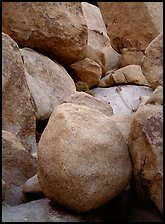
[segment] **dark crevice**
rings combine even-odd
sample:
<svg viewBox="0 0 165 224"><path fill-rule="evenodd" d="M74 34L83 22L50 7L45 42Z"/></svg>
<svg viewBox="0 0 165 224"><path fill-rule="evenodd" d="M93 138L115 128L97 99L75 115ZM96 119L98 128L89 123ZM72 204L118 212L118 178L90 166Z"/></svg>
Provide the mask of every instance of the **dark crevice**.
<svg viewBox="0 0 165 224"><path fill-rule="evenodd" d="M48 123L49 119L50 118L43 120L36 120L36 133L35 131L36 142L38 143L43 132Z"/></svg>

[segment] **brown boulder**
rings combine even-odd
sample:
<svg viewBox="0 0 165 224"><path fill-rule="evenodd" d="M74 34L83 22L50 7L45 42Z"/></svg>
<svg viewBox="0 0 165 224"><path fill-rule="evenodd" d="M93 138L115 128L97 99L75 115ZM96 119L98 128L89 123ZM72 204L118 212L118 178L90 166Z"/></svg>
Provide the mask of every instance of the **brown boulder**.
<svg viewBox="0 0 165 224"><path fill-rule="evenodd" d="M41 137L38 147L38 166L37 173L40 185L44 195L54 202L57 202L78 212L83 212L97 208L113 198L123 190L129 183L132 173L131 161L128 152L127 146L118 128L112 120L111 118L98 111L85 106L82 106L69 103L65 103L56 107L52 114L46 127Z"/></svg>
<svg viewBox="0 0 165 224"><path fill-rule="evenodd" d="M75 62L81 59L81 52L83 47L86 46L88 35L86 22L83 15L82 7L81 2L14 2L3 2L2 7L2 30L13 38L17 42L19 46L24 47L28 47L36 49L44 54L49 55L53 57L57 60L64 64L70 64Z"/></svg>
<svg viewBox="0 0 165 224"><path fill-rule="evenodd" d="M131 127L129 145L130 154L133 162L134 172L134 177L137 195L140 200L145 200L147 197L153 201L161 213L163 212L163 106L159 105L152 105L150 104L139 107L134 117Z"/></svg>
<svg viewBox="0 0 165 224"><path fill-rule="evenodd" d="M157 87L149 98L148 100L147 98L146 104L154 104L157 105L155 104L162 105L163 105L163 88L164 87L160 86L158 87Z"/></svg>
<svg viewBox="0 0 165 224"><path fill-rule="evenodd" d="M27 84L25 75L25 71L23 63L19 49L17 44L6 34L2 33L2 106L3 104L2 111L2 129L8 131L16 135L16 136L22 143L26 149L34 153L38 150L37 149L35 138L35 124L36 120L35 111L35 106Z"/></svg>

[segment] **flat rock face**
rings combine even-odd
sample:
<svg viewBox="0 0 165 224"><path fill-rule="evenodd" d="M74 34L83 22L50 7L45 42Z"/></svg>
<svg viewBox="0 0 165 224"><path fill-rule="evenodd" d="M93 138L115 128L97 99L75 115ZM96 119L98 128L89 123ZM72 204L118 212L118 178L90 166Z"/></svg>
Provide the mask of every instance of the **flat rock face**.
<svg viewBox="0 0 165 224"><path fill-rule="evenodd" d="M35 121L36 123L35 109L34 108L35 106L28 87L25 76L25 72L20 52L17 44L6 34L2 33L2 106L3 104L2 111L2 129L10 132L16 135L17 138L21 141L25 148L30 151L36 153L37 149L35 138Z"/></svg>
<svg viewBox="0 0 165 224"><path fill-rule="evenodd" d="M49 199L43 198L45 199L42 199L30 202L17 206L10 206L6 204L2 205L2 222L87 222L91 221L96 222L100 222L103 220L97 214L91 215L87 215L81 216L66 210L60 208L59 206L53 205L50 203Z"/></svg>
<svg viewBox="0 0 165 224"><path fill-rule="evenodd" d="M109 116L113 115L113 111L112 108L109 103L102 100L100 100L84 92L76 92L76 93L71 95L68 97L64 99L63 103L71 103L75 104L89 107L99 111L103 113L108 116Z"/></svg>
<svg viewBox="0 0 165 224"><path fill-rule="evenodd" d="M26 150L25 149L21 143L15 136L15 135L11 133L6 131L2 131L2 175L4 180L6 184L6 190L5 199L4 197L5 202L11 205L17 205L26 202L26 199L22 192L22 186L26 181L28 179L36 173L36 158L35 158Z"/></svg>
<svg viewBox="0 0 165 224"><path fill-rule="evenodd" d="M20 2L22 3L15 2L9 3L5 2L2 6L3 10L2 21L3 21L2 30L13 38L17 42L19 46L23 47L27 46L31 48L34 48L51 55L59 61L65 64L70 64L80 60L82 48L86 46L88 35L86 22L83 15L81 2L74 3L70 2Z"/></svg>
<svg viewBox="0 0 165 224"><path fill-rule="evenodd" d="M135 47L137 51L144 51L148 45L156 36L162 32L163 24L163 3L161 2L103 2L98 2L99 7L105 23L107 27L107 32L109 37L111 41L111 45L116 51L120 52L122 48L130 49Z"/></svg>
<svg viewBox="0 0 165 224"><path fill-rule="evenodd" d="M95 93L95 97L102 100L109 102L113 110L113 113L116 114L134 114L141 102L141 96L148 96L148 97L152 94L153 90L149 87L132 85L119 85L121 86L116 86L107 88L103 88L97 87L91 90Z"/></svg>
<svg viewBox="0 0 165 224"><path fill-rule="evenodd" d="M134 176L136 183L136 187L137 193L139 198L145 199L147 197L151 199L155 204L160 212L163 213L163 106L159 105L153 105L149 104L143 106L138 109L134 117L133 121L131 125L130 140L130 145L129 149L133 163L134 171Z"/></svg>
<svg viewBox="0 0 165 224"><path fill-rule="evenodd" d="M163 35L162 33L156 37L148 46L145 51L145 55L142 62L142 69L143 73L153 89L155 89L159 86L163 86Z"/></svg>
<svg viewBox="0 0 165 224"><path fill-rule="evenodd" d="M35 107L37 119L39 120L48 119L54 108L54 107L61 103L63 99L76 91L75 85L72 79L64 68L58 63L51 60L47 57L29 48L24 48L20 50L22 57L23 55L24 66L26 70L26 77L29 89L31 93L35 103Z"/></svg>
<svg viewBox="0 0 165 224"><path fill-rule="evenodd" d="M46 127L41 137L38 147L38 165L37 174L42 191L51 200L57 202L73 210L81 212L85 212L99 207L113 198L123 190L125 189L129 182L132 174L132 168L127 146L120 131L111 118L98 111L85 106L82 106L69 103L65 103L56 107L52 114Z"/></svg>

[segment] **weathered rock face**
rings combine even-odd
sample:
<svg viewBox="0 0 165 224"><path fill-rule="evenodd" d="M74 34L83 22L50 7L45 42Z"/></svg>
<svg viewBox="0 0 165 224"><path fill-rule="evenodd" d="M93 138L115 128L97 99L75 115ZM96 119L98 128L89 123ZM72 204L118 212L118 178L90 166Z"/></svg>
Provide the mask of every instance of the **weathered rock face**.
<svg viewBox="0 0 165 224"><path fill-rule="evenodd" d="M122 48L121 57L120 55L119 65L120 67L124 67L128 65L141 65L142 63L142 61L144 54L143 52L137 52L136 49L129 49L129 50L125 48L123 50Z"/></svg>
<svg viewBox="0 0 165 224"><path fill-rule="evenodd" d="M135 47L137 51L144 51L148 45L156 36L162 32L163 28L163 3L161 2L104 2L98 2L99 7L105 23L107 27L107 32L109 37L111 41L111 45L116 51L120 52L122 48L127 48L129 49Z"/></svg>
<svg viewBox="0 0 165 224"><path fill-rule="evenodd" d="M2 106L3 104L2 111L2 126L3 130L9 131L16 135L16 137L20 140L27 150L34 152L36 152L37 148L35 138L35 125L36 119L34 105L33 100L29 91L25 76L25 72L20 52L17 44L6 34L2 33Z"/></svg>
<svg viewBox="0 0 165 224"><path fill-rule="evenodd" d="M11 133L6 131L2 131L2 176L4 180L6 183L6 191L5 202L12 205L17 205L27 201L26 200L26 199L22 193L22 186L25 182L28 179L36 173L36 158L35 158L26 150L25 149L21 143L15 136L15 135Z"/></svg>
<svg viewBox="0 0 165 224"><path fill-rule="evenodd" d="M4 2L2 6L3 15L2 16L2 30L13 38L17 42L19 46L23 47L28 46L28 47L37 49L47 54L51 55L59 61L65 64L70 64L75 62L81 59L81 52L83 47L86 46L88 37L87 28L86 22L83 15L81 2L74 3L70 2L20 2L22 3L14 2L10 3Z"/></svg>
<svg viewBox="0 0 165 224"><path fill-rule="evenodd" d="M123 85L119 86L116 86L107 88L103 88L97 87L91 90L94 92L94 96L99 99L103 100L109 103L110 103L111 106L114 114L129 114L133 115L141 103L141 98L145 96L148 97L152 94L153 90L149 87L142 86L128 85Z"/></svg>
<svg viewBox="0 0 165 224"><path fill-rule="evenodd" d="M138 65L129 65L114 71L112 72L110 69L110 75L108 71L105 76L100 81L98 85L100 87L109 87L118 84L132 84L141 85L145 85L150 87L150 86L149 82L148 82L143 74L140 66Z"/></svg>
<svg viewBox="0 0 165 224"><path fill-rule="evenodd" d="M66 103L56 107L52 114L46 127L41 137L38 147L38 166L37 173L40 185L43 192L46 196L53 201L57 202L76 211L83 212L97 208L111 199L126 188L132 173L131 161L128 152L127 146L118 128L111 119L111 118L98 111L85 106L76 105L68 103Z"/></svg>
<svg viewBox="0 0 165 224"><path fill-rule="evenodd" d="M22 57L23 55L24 66L27 72L26 77L29 89L33 97L35 103L36 109L36 115L38 120L48 119L54 108L54 107L61 103L62 99L74 93L76 89L75 85L72 79L63 67L59 64L49 59L48 57L44 56L29 48L24 48L20 50Z"/></svg>
<svg viewBox="0 0 165 224"><path fill-rule="evenodd" d="M2 202L4 200L6 191L6 184L4 180L2 178Z"/></svg>
<svg viewBox="0 0 165 224"><path fill-rule="evenodd" d="M101 49L104 47L108 47L110 44L110 40L108 36L107 37L107 32L102 16L99 8L86 2L81 2L82 6L83 14L87 24L88 32L88 40L87 44L95 49Z"/></svg>
<svg viewBox="0 0 165 224"><path fill-rule="evenodd" d="M78 76L81 80L82 81L88 84L89 88L92 87L97 84L100 80L102 76L102 69L100 65L94 61L88 58L86 58L82 60L71 65L71 66L74 70Z"/></svg>
<svg viewBox="0 0 165 224"><path fill-rule="evenodd" d="M159 105L153 105L145 105L139 108L136 113L134 117L133 121L131 125L130 140L130 145L129 149L133 163L134 171L134 177L136 185L136 189L138 197L143 200L148 197L154 202L158 209L162 214L163 210L163 106Z"/></svg>
<svg viewBox="0 0 165 224"><path fill-rule="evenodd" d="M148 46L145 51L145 55L142 62L142 69L143 73L153 89L156 89L159 85L162 86L163 86L163 35L162 33L156 37Z"/></svg>
<svg viewBox="0 0 165 224"><path fill-rule="evenodd" d="M146 104L154 104L163 105L163 88L164 87L161 86L157 87L147 101Z"/></svg>
<svg viewBox="0 0 165 224"><path fill-rule="evenodd" d="M108 116L109 116L113 115L113 111L111 105L106 102L102 100L97 99L94 97L86 93L82 92L76 92L76 93L71 95L68 97L64 99L63 103L70 103L85 106L92 108L101 112Z"/></svg>

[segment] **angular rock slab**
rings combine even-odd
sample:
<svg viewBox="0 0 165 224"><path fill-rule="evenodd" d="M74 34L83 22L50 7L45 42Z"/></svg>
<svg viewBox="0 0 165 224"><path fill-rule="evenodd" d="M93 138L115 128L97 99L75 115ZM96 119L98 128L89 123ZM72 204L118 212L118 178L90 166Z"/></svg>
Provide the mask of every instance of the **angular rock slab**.
<svg viewBox="0 0 165 224"><path fill-rule="evenodd" d="M99 207L113 198L123 190L125 189L129 182L132 174L132 167L127 146L118 128L111 118L98 111L85 106L82 106L69 103L65 103L56 107L52 114L46 127L41 137L38 147L38 163L37 174L41 188L45 196L51 200L59 203L75 211L84 212L95 209Z"/></svg>
<svg viewBox="0 0 165 224"><path fill-rule="evenodd" d="M26 70L26 77L29 89L32 95L36 107L35 107L37 119L39 120L48 119L54 108L54 107L61 103L64 98L76 92L76 88L74 82L65 69L65 68L58 63L53 61L47 57L29 48L24 48L20 50L24 62L24 66Z"/></svg>
<svg viewBox="0 0 165 224"><path fill-rule="evenodd" d="M160 212L163 213L163 106L159 105L153 105L149 104L140 107L137 111L132 122L131 127L129 145L129 149L131 157L133 162L134 172L134 178L136 183L136 187L138 198L144 200L148 197L154 202Z"/></svg>
<svg viewBox="0 0 165 224"><path fill-rule="evenodd" d="M119 86L115 86L107 88L103 88L97 87L92 89L92 90L94 93L96 98L109 102L113 110L113 113L116 114L132 114L132 116L140 105L141 101L141 96L148 96L148 97L152 94L153 90L149 87L132 85L121 85Z"/></svg>
<svg viewBox="0 0 165 224"><path fill-rule="evenodd" d="M35 106L27 84L25 75L25 71L22 60L20 52L18 46L15 41L10 38L7 34L2 33L2 106L2 129L10 132L16 135L17 138L21 141L25 148L33 153L37 152L37 147L35 139L35 124L36 120L35 111Z"/></svg>
<svg viewBox="0 0 165 224"><path fill-rule="evenodd" d="M53 56L57 60L64 64L70 64L75 62L81 59L81 52L84 46L86 46L88 35L86 22L83 15L82 7L81 2L20 2L22 3L14 2L9 3L5 1L2 5L2 14L3 20L2 30L13 38L17 42L19 46L24 47L28 47L40 50L44 54Z"/></svg>

